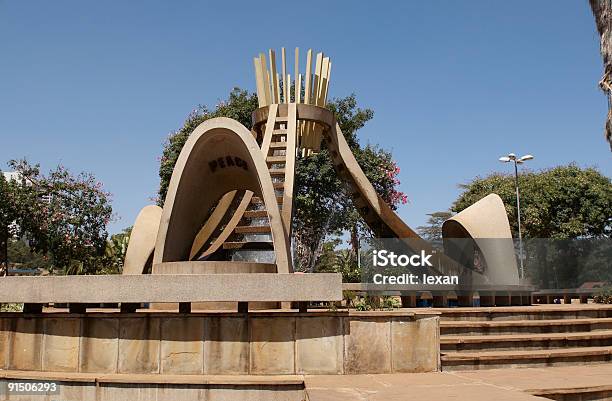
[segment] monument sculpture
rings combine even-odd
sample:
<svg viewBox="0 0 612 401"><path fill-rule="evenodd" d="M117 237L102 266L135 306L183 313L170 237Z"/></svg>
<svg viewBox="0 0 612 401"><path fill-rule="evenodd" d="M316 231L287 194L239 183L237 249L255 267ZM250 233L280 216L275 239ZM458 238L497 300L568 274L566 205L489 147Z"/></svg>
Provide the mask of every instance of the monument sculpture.
<svg viewBox="0 0 612 401"><path fill-rule="evenodd" d="M148 268L142 263L153 261L152 274L206 271L208 263L216 272L231 271L292 272L290 246L296 154L308 155L318 151L323 143L327 146L338 175L349 187L356 208L377 237L407 239L413 251L430 250L431 246L403 221L376 192L354 157L332 112L326 109L332 65L330 58L319 52L313 59L312 49L306 52L305 74L299 70L299 48L295 49L294 75L292 80L287 63L288 58L283 47L279 70L275 51L270 49L267 56L262 53L253 59L259 107L253 112L251 132L237 122L221 118L206 121L196 128L182 151L172 176L159 226L142 222L150 216L144 212L137 218L125 265L140 264L139 268L125 272L140 274ZM444 236L451 238L504 238L510 241L481 241L477 244L486 263L487 269L470 271L470 284L519 285L518 277L507 216L500 198L492 194L445 223ZM454 249L445 255L436 255L449 270L465 270L466 261L452 245L446 245ZM268 267L258 270L242 261L258 262L264 260L274 263L275 268ZM152 253L148 257L131 250L134 248ZM143 247L140 237L148 237L147 247Z"/></svg>
<svg viewBox="0 0 612 401"><path fill-rule="evenodd" d="M299 50L295 51L294 80L290 75L284 48L279 72L274 50L253 59L259 104L253 113L251 130L229 117L209 119L197 127L184 145L173 172L163 208L147 205L138 215L132 231L122 275L85 276L5 277L0 280L0 303L24 303L23 312L0 313L0 380L59 380L63 390L58 398L103 401L121 399L173 399L298 400L303 395L304 381L295 375L365 374L436 371L440 369L439 312L422 310L360 312L343 309L307 309L310 301L341 302L343 286L340 273L294 274L290 249L296 156L308 156L326 144L339 177L346 182L358 211L377 237L403 240L414 253L430 251L432 245L418 236L378 195L352 154L333 113L326 108L332 63L329 57L307 50L305 73L299 72ZM444 236L476 239L469 249L445 243L445 253L436 254L437 267L463 272L469 280L495 295L491 283L501 286L506 298L513 302L512 290L519 285L512 246L491 246L481 237L512 238L501 198L491 194L443 224ZM484 258L483 269L470 269L471 259L476 252ZM430 286L422 291L459 291L463 288Z"/></svg>

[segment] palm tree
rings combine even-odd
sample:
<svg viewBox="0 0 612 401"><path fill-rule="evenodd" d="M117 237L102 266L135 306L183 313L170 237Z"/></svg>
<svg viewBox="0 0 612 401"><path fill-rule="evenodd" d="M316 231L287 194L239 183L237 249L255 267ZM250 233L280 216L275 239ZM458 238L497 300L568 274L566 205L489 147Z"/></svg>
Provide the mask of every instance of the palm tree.
<svg viewBox="0 0 612 401"><path fill-rule="evenodd" d="M605 92L608 97L608 103L609 109L605 126L604 134L610 145L612 151L612 2L609 0L589 0L590 5L593 12L600 37L600 51L603 59L604 67L604 73L602 78L599 83L601 89Z"/></svg>

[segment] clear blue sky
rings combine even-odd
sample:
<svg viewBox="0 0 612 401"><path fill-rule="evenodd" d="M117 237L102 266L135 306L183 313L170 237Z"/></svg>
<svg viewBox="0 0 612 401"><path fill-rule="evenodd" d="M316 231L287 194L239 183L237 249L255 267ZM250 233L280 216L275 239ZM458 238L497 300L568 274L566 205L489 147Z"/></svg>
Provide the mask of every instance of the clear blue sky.
<svg viewBox="0 0 612 401"><path fill-rule="evenodd" d="M427 213L447 209L459 193L457 184L493 171L509 171L510 166L497 162L498 157L509 152L535 154L529 168L540 169L574 161L582 166L595 166L608 176L612 175L611 153L601 134L607 109L605 97L596 87L602 70L594 21L586 0L364 2L350 1L268 2L136 1L92 2L70 1L0 1L0 161L4 170L7 160L24 156L48 169L61 163L75 172L85 170L94 173L113 194L113 207L119 219L109 227L112 233L130 225L141 207L156 193L158 182L158 160L167 133L179 127L188 113L199 103L213 106L235 86L254 90L252 56L271 47L311 47L329 54L333 60L331 96L343 96L356 92L360 105L375 109L375 118L359 133L365 142L377 143L392 151L401 169L401 187L411 201L399 210L400 215L413 227L425 222Z"/></svg>

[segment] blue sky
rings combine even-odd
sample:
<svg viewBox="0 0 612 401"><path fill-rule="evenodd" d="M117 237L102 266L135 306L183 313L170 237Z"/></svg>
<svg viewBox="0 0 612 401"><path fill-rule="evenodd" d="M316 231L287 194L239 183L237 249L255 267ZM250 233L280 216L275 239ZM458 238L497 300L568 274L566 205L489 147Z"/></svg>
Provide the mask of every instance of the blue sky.
<svg viewBox="0 0 612 401"><path fill-rule="evenodd" d="M141 207L150 203L158 188L158 159L167 133L179 127L188 113L200 103L213 106L235 86L255 90L252 59L258 52L280 47L322 50L334 60L330 96L335 97L356 93L360 106L374 108L375 118L359 133L364 142L377 143L392 151L400 167L401 188L411 200L398 211L412 227L425 223L427 213L447 209L459 193L458 184L493 171L510 171L510 166L499 163L496 158L509 152L535 154L528 167L538 169L574 162L582 166L595 166L608 176L612 176L611 153L602 135L607 102L597 86L602 70L594 21L586 0L365 2L348 1L272 2L135 1L131 2L31 1L0 1L0 168L6 169L6 161L24 156L48 169L60 163L75 172L84 170L94 173L113 194L113 206L118 218L109 228L112 233L130 225Z"/></svg>

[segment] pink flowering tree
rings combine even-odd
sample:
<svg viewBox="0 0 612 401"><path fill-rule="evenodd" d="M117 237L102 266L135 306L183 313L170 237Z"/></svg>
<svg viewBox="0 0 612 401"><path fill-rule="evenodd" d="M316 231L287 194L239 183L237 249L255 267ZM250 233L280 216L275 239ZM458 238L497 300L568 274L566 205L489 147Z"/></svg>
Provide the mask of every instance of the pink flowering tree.
<svg viewBox="0 0 612 401"><path fill-rule="evenodd" d="M11 168L18 173L19 177L14 194L16 217L14 226L17 227L17 236L27 238L31 249L50 255L54 269L65 274L93 274L103 267L107 236L106 227L112 218L111 195L104 190L103 186L92 174L84 173L73 175L64 166L59 166L47 175L41 174L39 165L31 165L25 160L10 161Z"/></svg>

